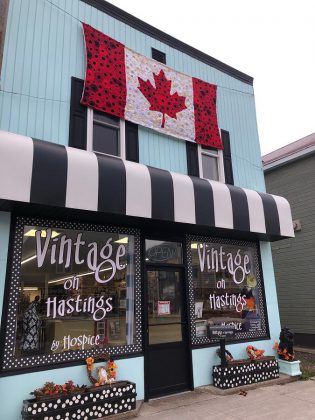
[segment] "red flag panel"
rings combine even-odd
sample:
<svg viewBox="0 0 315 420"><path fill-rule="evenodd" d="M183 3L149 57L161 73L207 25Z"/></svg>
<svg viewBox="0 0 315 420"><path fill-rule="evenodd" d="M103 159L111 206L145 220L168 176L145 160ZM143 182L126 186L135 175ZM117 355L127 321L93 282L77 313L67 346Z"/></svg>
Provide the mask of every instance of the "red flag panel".
<svg viewBox="0 0 315 420"><path fill-rule="evenodd" d="M83 96L80 103L94 109L114 115L124 119L126 100L126 80L124 50L124 45L100 32L88 25L83 23L86 47L87 64Z"/></svg>
<svg viewBox="0 0 315 420"><path fill-rule="evenodd" d="M223 149L223 145L220 136L218 126L216 108L216 96L217 86L203 81L196 78L192 78L193 82L194 105L195 121L195 139L197 143L219 149Z"/></svg>

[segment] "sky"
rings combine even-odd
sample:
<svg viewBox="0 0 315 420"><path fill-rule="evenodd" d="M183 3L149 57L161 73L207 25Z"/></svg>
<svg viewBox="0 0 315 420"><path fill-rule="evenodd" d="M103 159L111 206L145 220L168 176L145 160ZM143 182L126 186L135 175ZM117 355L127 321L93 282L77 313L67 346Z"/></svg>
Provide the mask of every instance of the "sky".
<svg viewBox="0 0 315 420"><path fill-rule="evenodd" d="M258 128L262 155L315 132L315 0L191 0L108 0L113 4L182 41L231 66L253 77Z"/></svg>

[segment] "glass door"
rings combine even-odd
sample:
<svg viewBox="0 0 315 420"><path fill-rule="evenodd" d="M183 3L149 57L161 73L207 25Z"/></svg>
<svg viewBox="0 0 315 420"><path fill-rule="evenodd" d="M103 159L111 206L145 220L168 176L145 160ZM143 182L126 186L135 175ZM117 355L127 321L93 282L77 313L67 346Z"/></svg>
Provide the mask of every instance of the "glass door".
<svg viewBox="0 0 315 420"><path fill-rule="evenodd" d="M149 345L173 342L181 342L183 338L182 335L182 312L181 279L180 272L172 270L156 270L147 270L148 294L148 311Z"/></svg>
<svg viewBox="0 0 315 420"><path fill-rule="evenodd" d="M189 389L190 381L190 364L187 335L187 316L185 308L185 290L182 269L170 267L165 268L147 267L147 341L148 345L147 358L147 394L149 398L165 395Z"/></svg>

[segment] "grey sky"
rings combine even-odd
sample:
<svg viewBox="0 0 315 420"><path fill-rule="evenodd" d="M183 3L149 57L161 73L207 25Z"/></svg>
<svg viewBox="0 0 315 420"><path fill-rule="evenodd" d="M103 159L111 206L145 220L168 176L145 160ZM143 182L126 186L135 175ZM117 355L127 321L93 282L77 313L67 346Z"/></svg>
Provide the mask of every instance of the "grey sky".
<svg viewBox="0 0 315 420"><path fill-rule="evenodd" d="M262 155L307 135L315 131L315 106L314 102L315 82L315 0L261 0L161 0L157 1L139 0L109 0L110 2L156 27L214 57L254 77L254 84L258 125Z"/></svg>

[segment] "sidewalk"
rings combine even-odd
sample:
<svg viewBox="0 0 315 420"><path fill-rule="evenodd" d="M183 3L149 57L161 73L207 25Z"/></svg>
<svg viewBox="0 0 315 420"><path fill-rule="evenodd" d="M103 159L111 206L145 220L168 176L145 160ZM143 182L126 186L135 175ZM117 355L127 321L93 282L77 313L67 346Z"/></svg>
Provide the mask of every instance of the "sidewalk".
<svg viewBox="0 0 315 420"><path fill-rule="evenodd" d="M315 354L315 348L304 347L296 346L294 348L295 352L299 352L311 354Z"/></svg>
<svg viewBox="0 0 315 420"><path fill-rule="evenodd" d="M248 391L246 397L238 394L224 396L214 395L209 392L206 388L198 388L194 391L151 401L142 404L138 416L139 420L203 420L207 419L212 420L253 420L257 419L288 420L315 420L315 380L293 382L283 385L274 385L263 387Z"/></svg>

